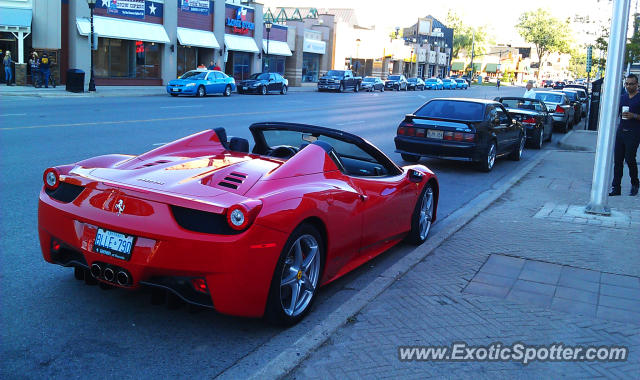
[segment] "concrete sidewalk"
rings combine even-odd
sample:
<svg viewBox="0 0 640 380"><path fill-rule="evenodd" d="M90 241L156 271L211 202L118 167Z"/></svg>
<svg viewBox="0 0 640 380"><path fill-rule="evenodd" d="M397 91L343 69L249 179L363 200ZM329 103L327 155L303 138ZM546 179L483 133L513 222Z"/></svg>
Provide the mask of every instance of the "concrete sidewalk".
<svg viewBox="0 0 640 380"><path fill-rule="evenodd" d="M98 86L95 93L91 92L77 93L67 92L65 85L59 85L55 88L36 88L32 86L10 86L2 85L0 88L0 97L7 96L48 97L107 97L148 96L168 96L165 86ZM316 85L312 86L290 87L288 92L312 92L317 90Z"/></svg>
<svg viewBox="0 0 640 380"><path fill-rule="evenodd" d="M590 131L572 131L553 146L571 150L549 150L536 157L511 179L435 225L430 239L386 271L302 337L284 347L267 344L221 374L219 378L353 379L368 378L576 378L594 377L637 378L640 368L640 197L622 196L608 199L614 212L611 217L588 216L582 212L589 199L597 134ZM399 346L450 346L456 342L464 342L471 346L488 345L499 341L503 347L521 342L527 345L602 346L624 346L629 348L628 360L620 362L534 362L526 365L513 361L440 361L400 361ZM622 192L630 191L627 183Z"/></svg>
<svg viewBox="0 0 640 380"><path fill-rule="evenodd" d="M640 369L640 197L623 196L610 198L609 203L614 211L613 217L586 216L582 210L589 200L596 136L596 132L574 131L561 142L580 151L551 151L525 176L498 200L440 245L429 255L355 315L344 321L343 327L285 377L294 379L421 378L583 378L589 377L638 378ZM629 347L629 360L622 362L536 362L525 365L514 362L460 362L400 361L398 346L448 346L461 341L475 346L501 342L506 346L520 341L528 345L615 345ZM628 182L622 191L629 193Z"/></svg>

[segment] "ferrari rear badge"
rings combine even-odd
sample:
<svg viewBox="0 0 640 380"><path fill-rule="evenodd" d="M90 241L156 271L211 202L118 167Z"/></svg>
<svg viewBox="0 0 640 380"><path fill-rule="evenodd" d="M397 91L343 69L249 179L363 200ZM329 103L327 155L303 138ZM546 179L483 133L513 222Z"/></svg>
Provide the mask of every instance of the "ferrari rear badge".
<svg viewBox="0 0 640 380"><path fill-rule="evenodd" d="M119 216L123 211L124 213L125 207L124 202L121 198L116 204L115 207L117 211L117 216Z"/></svg>

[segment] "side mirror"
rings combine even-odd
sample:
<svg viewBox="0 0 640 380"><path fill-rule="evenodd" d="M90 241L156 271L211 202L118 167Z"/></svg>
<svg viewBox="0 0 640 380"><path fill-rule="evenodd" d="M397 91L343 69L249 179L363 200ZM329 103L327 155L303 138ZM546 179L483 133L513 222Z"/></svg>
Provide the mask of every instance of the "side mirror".
<svg viewBox="0 0 640 380"><path fill-rule="evenodd" d="M419 171L414 169L410 169L408 172L408 176L410 181L414 183L418 183L422 182L423 178L424 178L424 174Z"/></svg>

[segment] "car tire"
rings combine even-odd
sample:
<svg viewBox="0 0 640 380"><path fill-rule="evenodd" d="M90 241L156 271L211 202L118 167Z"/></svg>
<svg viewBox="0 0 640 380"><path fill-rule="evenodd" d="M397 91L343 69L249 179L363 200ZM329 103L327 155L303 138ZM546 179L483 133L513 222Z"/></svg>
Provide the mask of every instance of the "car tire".
<svg viewBox="0 0 640 380"><path fill-rule="evenodd" d="M493 168L495 164L497 149L495 141L491 141L487 148L484 156L484 160L479 162L478 165L479 169L484 172L490 172Z"/></svg>
<svg viewBox="0 0 640 380"><path fill-rule="evenodd" d="M360 85L356 83L354 86L354 90L352 90L356 93L359 92L360 88Z"/></svg>
<svg viewBox="0 0 640 380"><path fill-rule="evenodd" d="M339 86L338 92L343 93L344 91L344 86L341 82Z"/></svg>
<svg viewBox="0 0 640 380"><path fill-rule="evenodd" d="M173 97L177 97L179 95L177 94L171 93L170 95Z"/></svg>
<svg viewBox="0 0 640 380"><path fill-rule="evenodd" d="M231 86L229 85L228 84L225 88L223 95L227 97L229 97L231 94Z"/></svg>
<svg viewBox="0 0 640 380"><path fill-rule="evenodd" d="M533 145L532 143L533 148L538 149L542 149L544 138L544 129L542 128L541 127L536 137L533 141Z"/></svg>
<svg viewBox="0 0 640 380"><path fill-rule="evenodd" d="M432 183L427 183L424 187L416 203L411 220L411 229L405 240L410 244L421 245L426 241L431 227L436 203L435 198L435 192Z"/></svg>
<svg viewBox="0 0 640 380"><path fill-rule="evenodd" d="M568 118L567 120L561 131L561 132L566 134L566 132L567 134L570 128L570 124Z"/></svg>
<svg viewBox="0 0 640 380"><path fill-rule="evenodd" d="M297 227L290 235L282 251L273 274L264 317L271 323L282 326L291 326L300 321L310 310L317 293L322 272L325 249L324 241L319 231L313 225L304 223Z"/></svg>
<svg viewBox="0 0 640 380"><path fill-rule="evenodd" d="M551 131L550 131L548 139L545 141L552 142L553 130L553 128L551 128Z"/></svg>
<svg viewBox="0 0 640 380"><path fill-rule="evenodd" d="M283 85L282 90L281 88L280 94L285 95L286 95L288 90L287 86Z"/></svg>
<svg viewBox="0 0 640 380"><path fill-rule="evenodd" d="M526 138L524 134L520 134L518 141L518 142L514 147L514 149L509 156L509 160L510 159L514 161L520 161L521 159L525 144L526 140Z"/></svg>
<svg viewBox="0 0 640 380"><path fill-rule="evenodd" d="M384 86L382 86L380 90L380 92L384 92L385 90Z"/></svg>
<svg viewBox="0 0 640 380"><path fill-rule="evenodd" d="M204 87L205 86L199 86L197 90L196 96L199 97L205 97L206 95L206 91Z"/></svg>
<svg viewBox="0 0 640 380"><path fill-rule="evenodd" d="M261 90L261 95L266 95L267 93L267 87L265 86L261 86L260 92Z"/></svg>
<svg viewBox="0 0 640 380"><path fill-rule="evenodd" d="M416 155L401 153L401 156L404 161L414 163L419 161L420 157L421 156Z"/></svg>
<svg viewBox="0 0 640 380"><path fill-rule="evenodd" d="M74 267L74 277L76 280L83 281L85 277L85 275L86 269L79 267L75 266L77 267Z"/></svg>

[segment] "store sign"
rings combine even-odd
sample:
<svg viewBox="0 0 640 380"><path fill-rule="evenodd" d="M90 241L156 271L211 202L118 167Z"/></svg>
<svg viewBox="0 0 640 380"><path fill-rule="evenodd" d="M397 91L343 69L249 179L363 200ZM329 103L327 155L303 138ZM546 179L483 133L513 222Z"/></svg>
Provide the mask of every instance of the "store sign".
<svg viewBox="0 0 640 380"><path fill-rule="evenodd" d="M108 3L107 10L109 14L119 15L124 16L138 18L144 18L145 14L145 0L109 0Z"/></svg>
<svg viewBox="0 0 640 380"><path fill-rule="evenodd" d="M313 53L318 54L325 54L326 50L326 43L323 41L314 40L308 39L304 39L303 44L303 52Z"/></svg>
<svg viewBox="0 0 640 380"><path fill-rule="evenodd" d="M243 7L238 7L235 13L235 18L228 17L226 20L226 25L232 27L234 33L239 34L248 34L250 31L255 29L255 24L251 22L246 20L247 16L247 9Z"/></svg>
<svg viewBox="0 0 640 380"><path fill-rule="evenodd" d="M196 13L207 15L210 13L210 0L181 0L181 10Z"/></svg>

